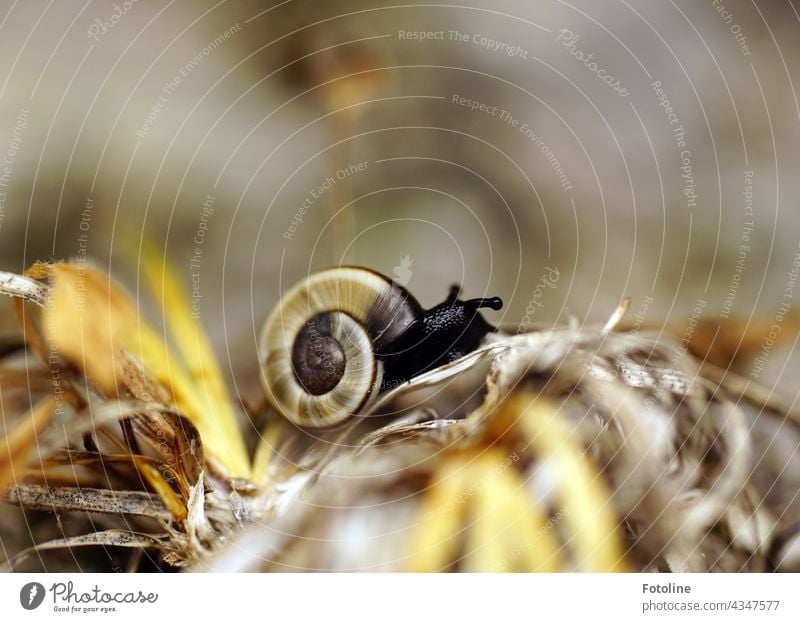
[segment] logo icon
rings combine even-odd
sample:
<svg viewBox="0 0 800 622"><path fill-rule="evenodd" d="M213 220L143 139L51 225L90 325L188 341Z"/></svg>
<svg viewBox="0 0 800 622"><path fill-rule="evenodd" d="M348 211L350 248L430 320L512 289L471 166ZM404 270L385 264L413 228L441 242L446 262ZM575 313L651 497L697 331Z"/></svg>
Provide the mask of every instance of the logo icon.
<svg viewBox="0 0 800 622"><path fill-rule="evenodd" d="M27 610L32 610L40 606L44 599L45 595L45 588L41 583L35 582L30 582L23 586L20 592L20 602L23 608Z"/></svg>
<svg viewBox="0 0 800 622"><path fill-rule="evenodd" d="M410 268L413 262L409 255L405 255L400 260L400 264L392 269L395 276L395 281L402 286L406 286L412 278L412 272Z"/></svg>

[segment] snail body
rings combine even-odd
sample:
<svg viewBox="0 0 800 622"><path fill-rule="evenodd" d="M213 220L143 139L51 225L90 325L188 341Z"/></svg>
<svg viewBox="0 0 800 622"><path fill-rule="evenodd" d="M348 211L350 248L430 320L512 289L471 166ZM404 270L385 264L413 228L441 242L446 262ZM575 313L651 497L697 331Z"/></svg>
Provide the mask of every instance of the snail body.
<svg viewBox="0 0 800 622"><path fill-rule="evenodd" d="M477 311L482 307L501 308L500 298L459 300L460 288L453 286L445 302L427 310L405 289L384 275L362 267L337 267L313 274L290 289L265 322L259 342L261 377L268 399L283 416L301 427L320 428L333 426L362 411L380 392L397 386L419 374L461 357L477 348L486 334L495 330Z"/></svg>

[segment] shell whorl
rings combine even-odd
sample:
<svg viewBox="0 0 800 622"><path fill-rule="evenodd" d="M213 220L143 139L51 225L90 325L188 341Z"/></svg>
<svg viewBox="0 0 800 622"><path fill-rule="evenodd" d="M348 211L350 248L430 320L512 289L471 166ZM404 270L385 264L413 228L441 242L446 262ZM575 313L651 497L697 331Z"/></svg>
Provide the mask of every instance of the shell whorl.
<svg viewBox="0 0 800 622"><path fill-rule="evenodd" d="M269 400L285 417L299 426L315 428L330 427L361 411L380 388L383 368L375 353L383 350L417 318L422 310L418 302L404 289L382 275L363 268L343 267L316 272L288 291L266 321L259 343L262 382Z"/></svg>

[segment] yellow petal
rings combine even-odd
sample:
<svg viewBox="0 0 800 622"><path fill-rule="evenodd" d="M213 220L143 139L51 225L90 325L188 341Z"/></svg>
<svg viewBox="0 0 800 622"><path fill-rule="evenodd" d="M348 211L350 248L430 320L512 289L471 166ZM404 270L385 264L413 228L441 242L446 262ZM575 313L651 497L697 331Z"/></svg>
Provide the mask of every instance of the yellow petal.
<svg viewBox="0 0 800 622"><path fill-rule="evenodd" d="M173 277L169 277L169 298L160 300L168 310L166 316L167 324L176 336L183 358L192 363L188 370L181 358L174 355L161 336L141 314L134 302L110 276L88 264L36 264L27 274L36 278L49 278L51 285L40 327L44 343L40 348L44 357L56 354L76 367L108 396L116 396L120 388L130 389L137 379L130 377L130 366L123 351L128 350L167 391L172 401L198 428L209 460L218 472L230 478L248 478L250 474L249 460L227 391L201 326L187 313L181 290ZM153 278L161 273L159 262L149 256L143 267ZM139 399L160 401L161 396L136 395ZM155 291L160 295L164 288L156 286ZM32 339L36 332L28 330Z"/></svg>
<svg viewBox="0 0 800 622"><path fill-rule="evenodd" d="M165 322L171 337L180 352L182 365L175 365L173 360L168 370L161 369L161 373L167 371L175 388L179 404L199 430L209 457L222 465L229 477L250 479L251 473L249 459L230 396L213 350L201 323L194 315L189 304L190 297L171 264L151 246L143 251L141 266L150 288L165 316Z"/></svg>
<svg viewBox="0 0 800 622"><path fill-rule="evenodd" d="M444 465L423 499L419 515L419 522L414 531L409 553L409 570L413 572L427 572L446 571L456 558L462 538L462 518L465 510L463 501L458 497L464 488L466 474L462 464L456 460Z"/></svg>
<svg viewBox="0 0 800 622"><path fill-rule="evenodd" d="M177 494L166 480L159 468L145 460L141 460L138 456L134 456L133 461L136 465L137 470L141 473L153 489L159 496L176 520L184 520L188 515L186 500L184 500Z"/></svg>
<svg viewBox="0 0 800 622"><path fill-rule="evenodd" d="M476 490L472 511L474 522L470 527L468 554L464 566L465 571L492 572L506 572L514 570L526 572L555 572L562 569L559 544L548 522L547 513L532 501L525 483L514 466L511 458L496 450L487 450L475 461L470 479Z"/></svg>
<svg viewBox="0 0 800 622"><path fill-rule="evenodd" d="M268 425L261 434L253 459L253 482L260 490L265 490L268 483L270 468L274 455L277 451L282 433L282 427L278 425Z"/></svg>
<svg viewBox="0 0 800 622"><path fill-rule="evenodd" d="M122 336L130 332L135 325L138 314L127 295L105 274L89 265L55 264L37 265L30 273L41 278L46 274L52 282L40 329L51 353L56 353L79 369L107 394L115 394L117 389L117 359Z"/></svg>
<svg viewBox="0 0 800 622"><path fill-rule="evenodd" d="M26 472L25 468L37 444L38 436L50 422L56 408L55 398L45 398L18 421L9 429L4 418L0 430L5 431L4 435L0 435L0 493L9 485L21 482Z"/></svg>
<svg viewBox="0 0 800 622"><path fill-rule="evenodd" d="M579 570L594 572L624 571L626 567L624 560L616 515L605 483L592 463L587 458L583 448L574 439L571 429L558 414L556 405L544 399L529 395L519 394L510 400L508 408L522 415L521 421L534 450L541 458L551 460L558 478L558 496L564 512L564 519L570 533L570 544Z"/></svg>

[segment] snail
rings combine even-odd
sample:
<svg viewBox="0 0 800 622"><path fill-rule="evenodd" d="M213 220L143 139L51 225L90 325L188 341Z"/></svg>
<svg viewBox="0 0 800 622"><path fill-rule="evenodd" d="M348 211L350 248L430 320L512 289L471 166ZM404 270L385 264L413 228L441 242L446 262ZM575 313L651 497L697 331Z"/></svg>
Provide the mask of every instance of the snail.
<svg viewBox="0 0 800 622"><path fill-rule="evenodd" d="M259 339L260 376L268 399L282 415L298 426L309 428L331 427L359 414L380 393L395 387L424 372L464 356L477 348L486 335L497 330L478 313L481 308L502 309L500 297L460 300L461 286L452 286L445 301L427 310L406 289L382 274L363 267L336 267L312 274L289 290L266 320Z"/></svg>

